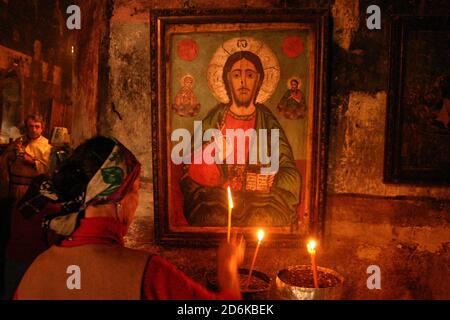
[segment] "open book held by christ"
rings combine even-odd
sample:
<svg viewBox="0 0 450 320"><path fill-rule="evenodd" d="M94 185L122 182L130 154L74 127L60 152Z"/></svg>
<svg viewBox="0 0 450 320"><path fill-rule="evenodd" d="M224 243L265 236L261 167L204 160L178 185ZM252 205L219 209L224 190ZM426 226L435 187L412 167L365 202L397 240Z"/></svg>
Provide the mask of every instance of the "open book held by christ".
<svg viewBox="0 0 450 320"><path fill-rule="evenodd" d="M261 165L228 165L228 175L231 189L237 191L245 191L254 192L269 193L275 177L275 173L273 174L261 174Z"/></svg>

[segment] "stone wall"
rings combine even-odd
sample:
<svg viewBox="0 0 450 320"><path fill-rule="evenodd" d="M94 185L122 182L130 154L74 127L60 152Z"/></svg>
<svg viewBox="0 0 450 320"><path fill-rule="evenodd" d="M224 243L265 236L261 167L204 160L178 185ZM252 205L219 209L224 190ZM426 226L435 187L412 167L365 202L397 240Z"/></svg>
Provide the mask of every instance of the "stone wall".
<svg viewBox="0 0 450 320"><path fill-rule="evenodd" d="M423 187L412 185L392 185L383 183L384 140L388 75L388 16L394 13L426 14L450 12L449 5L442 1L431 2L421 1L375 1L337 0L330 3L333 17L333 39L330 65L331 81L331 118L329 156L327 215L325 219L325 235L319 258L319 264L340 271L346 278L345 299L405 299L450 298L446 285L450 282L449 270L450 214L450 187ZM177 8L188 7L209 8L218 6L217 1L126 1L116 0L110 25L109 60L109 85L103 84L103 98L100 104L98 132L116 136L132 149L143 163L141 199L137 222L130 231L127 244L161 254L192 276L201 281L205 272L215 267L215 249L204 249L160 247L153 244L152 174L151 159L149 40L148 10L155 8ZM266 263L257 265L258 269L274 276L276 271L289 265L309 263L304 249L262 249L258 259ZM231 7L328 7L328 1L249 1L228 1L221 4ZM368 31L365 25L365 10L369 4L377 4L381 7L383 20L381 31ZM366 286L367 267L373 264L380 266L382 275L382 290L368 290ZM248 265L254 249L250 249L244 265Z"/></svg>
<svg viewBox="0 0 450 320"><path fill-rule="evenodd" d="M0 1L0 132L0 143L8 143L10 138L17 138L23 126L23 121L28 114L40 114L46 123L44 130L44 135L49 137L54 126L63 126L71 129L71 119L69 114L72 109L72 83L71 79L72 55L70 50L74 33L65 28L65 16L66 0L57 1L47 0L37 1L27 0Z"/></svg>

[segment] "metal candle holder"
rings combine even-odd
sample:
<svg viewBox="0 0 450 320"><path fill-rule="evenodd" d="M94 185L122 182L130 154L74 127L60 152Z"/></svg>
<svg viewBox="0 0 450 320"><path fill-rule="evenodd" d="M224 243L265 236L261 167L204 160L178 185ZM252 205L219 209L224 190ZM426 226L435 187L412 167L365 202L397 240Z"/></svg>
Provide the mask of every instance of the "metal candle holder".
<svg viewBox="0 0 450 320"><path fill-rule="evenodd" d="M275 298L286 300L337 300L341 298L343 289L344 277L334 270L322 267L317 267L317 271L330 274L336 277L340 281L337 285L332 287L318 288L314 288L302 287L289 284L281 280L280 276L288 272L297 271L311 271L311 265L293 265L295 266L290 266L286 269L283 269L278 272L274 285L274 292Z"/></svg>

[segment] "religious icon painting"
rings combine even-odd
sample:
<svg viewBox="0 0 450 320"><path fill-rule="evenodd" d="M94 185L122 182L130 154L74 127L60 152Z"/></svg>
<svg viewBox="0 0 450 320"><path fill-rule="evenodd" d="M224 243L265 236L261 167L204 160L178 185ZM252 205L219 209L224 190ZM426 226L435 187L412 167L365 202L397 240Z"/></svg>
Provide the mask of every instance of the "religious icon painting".
<svg viewBox="0 0 450 320"><path fill-rule="evenodd" d="M386 133L384 181L390 183L433 185L450 185L450 71L447 66L450 59L450 18L446 16L396 16L392 18L391 29L390 73Z"/></svg>
<svg viewBox="0 0 450 320"><path fill-rule="evenodd" d="M156 240L162 243L212 245L223 239L229 228L252 239L255 228L263 227L274 243L296 244L310 232L320 233L325 207L326 155L327 114L326 77L328 29L328 11L276 10L265 12L255 9L247 10L222 9L218 10L151 10L151 44L153 156ZM228 187L231 191L233 206L231 210L227 194Z"/></svg>

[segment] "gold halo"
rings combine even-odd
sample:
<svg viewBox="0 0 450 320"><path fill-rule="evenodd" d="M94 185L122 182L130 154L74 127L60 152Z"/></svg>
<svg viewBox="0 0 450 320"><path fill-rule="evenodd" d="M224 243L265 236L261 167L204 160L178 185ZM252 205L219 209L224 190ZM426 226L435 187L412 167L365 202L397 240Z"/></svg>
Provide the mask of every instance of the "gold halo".
<svg viewBox="0 0 450 320"><path fill-rule="evenodd" d="M296 80L298 83L298 89L302 88L303 82L299 76L293 76L289 78L286 83L287 88L289 89L291 88L291 84L289 83L293 80Z"/></svg>
<svg viewBox="0 0 450 320"><path fill-rule="evenodd" d="M249 51L257 55L261 60L265 76L256 100L257 103L262 103L268 100L274 92L280 79L280 69L277 57L276 56L270 47L261 41L251 37L237 37L225 41L215 52L208 66L207 77L208 84L215 98L222 103L228 103L229 101L223 81L222 76L225 63L229 56L238 51Z"/></svg>

